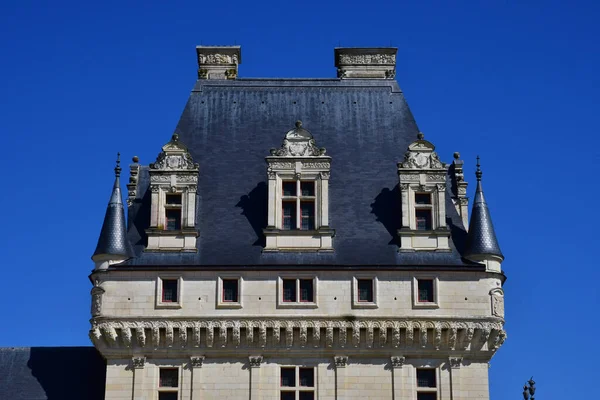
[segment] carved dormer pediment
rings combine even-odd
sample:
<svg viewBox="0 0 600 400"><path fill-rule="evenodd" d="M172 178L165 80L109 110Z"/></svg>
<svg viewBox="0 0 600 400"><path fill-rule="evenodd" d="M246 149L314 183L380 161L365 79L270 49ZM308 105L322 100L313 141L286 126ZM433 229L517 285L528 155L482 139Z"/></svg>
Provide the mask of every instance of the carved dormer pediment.
<svg viewBox="0 0 600 400"><path fill-rule="evenodd" d="M445 169L446 165L440 161L438 156L435 151L435 146L430 142L424 139L424 135L419 132L418 139L409 145L404 157L403 162L399 164L401 168L414 169Z"/></svg>
<svg viewBox="0 0 600 400"><path fill-rule="evenodd" d="M294 129L291 130L286 133L282 146L278 149L273 148L270 152L271 156L289 157L325 156L326 148L318 148L312 135L309 131L303 128L301 121L297 121Z"/></svg>
<svg viewBox="0 0 600 400"><path fill-rule="evenodd" d="M174 134L171 140L162 147L162 150L157 157L155 163L150 164L150 169L155 170L198 170L199 166L198 164L194 162L186 146L180 142L177 134Z"/></svg>

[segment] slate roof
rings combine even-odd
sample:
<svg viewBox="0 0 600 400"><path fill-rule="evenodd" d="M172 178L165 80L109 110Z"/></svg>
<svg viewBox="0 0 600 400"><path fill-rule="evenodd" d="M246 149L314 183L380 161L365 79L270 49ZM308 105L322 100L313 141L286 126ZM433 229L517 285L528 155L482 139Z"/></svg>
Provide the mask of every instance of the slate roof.
<svg viewBox="0 0 600 400"><path fill-rule="evenodd" d="M105 392L106 364L94 347L33 347L31 348L0 348L0 400L103 400Z"/></svg>
<svg viewBox="0 0 600 400"><path fill-rule="evenodd" d="M397 162L401 161L409 144L417 139L418 128L396 80L284 79L238 79L234 80L198 80L189 98L175 131L200 166L198 189L198 254L143 253L146 242L144 231L149 225L150 201L148 168L142 168L139 177L138 199L129 210L129 237L137 256L120 265L157 265L254 266L258 265L367 266L413 266L417 265L468 266L472 264L460 256L466 236L465 229L448 195L446 209L452 234L451 253L432 252L398 253L398 231L401 221L400 191L398 187ZM333 253L262 253L264 238L262 231L267 221L267 182L265 157L269 155L269 149L280 146L286 132L293 128L297 119L314 135L317 146L326 148L332 159L330 186L330 227L336 231ZM157 154L162 144L157 142Z"/></svg>

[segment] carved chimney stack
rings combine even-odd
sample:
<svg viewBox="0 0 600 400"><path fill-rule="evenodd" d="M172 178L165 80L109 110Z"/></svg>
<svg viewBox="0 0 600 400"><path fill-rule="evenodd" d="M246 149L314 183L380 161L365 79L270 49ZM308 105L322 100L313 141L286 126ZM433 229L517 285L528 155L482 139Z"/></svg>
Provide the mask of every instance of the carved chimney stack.
<svg viewBox="0 0 600 400"><path fill-rule="evenodd" d="M396 60L397 48L387 47L389 48L340 48L334 48L335 60L335 65L337 68L337 77L343 79L394 79L396 70Z"/></svg>
<svg viewBox="0 0 600 400"><path fill-rule="evenodd" d="M238 72L238 65L241 64L241 46L196 46L198 65L198 79L218 79L222 80L229 79L236 79Z"/></svg>

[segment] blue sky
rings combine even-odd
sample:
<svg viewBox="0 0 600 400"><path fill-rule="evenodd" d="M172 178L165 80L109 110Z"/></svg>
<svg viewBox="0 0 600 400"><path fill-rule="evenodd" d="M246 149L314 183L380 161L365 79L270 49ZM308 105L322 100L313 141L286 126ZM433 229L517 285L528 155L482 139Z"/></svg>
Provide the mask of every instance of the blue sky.
<svg viewBox="0 0 600 400"><path fill-rule="evenodd" d="M151 162L172 133L196 78L195 45L200 44L242 44L241 77L334 77L333 50L334 46L398 46L397 77L421 130L434 142L443 161L450 162L455 150L467 161L468 182L474 183L474 158L482 155L484 187L506 260L503 266L508 279L505 285L508 340L490 363L491 394L494 399L519 398L522 385L533 374L538 383L540 400L589 397L586 382L595 382L594 360L600 356L594 336L599 327L597 239L600 219L594 204L600 193L594 178L600 164L598 121L600 78L600 3L579 1L325 2L126 2L4 1L0 3L0 101L0 131L3 146L4 194L0 198L4 227L0 232L3 274L0 346L88 345L90 286L87 276L112 183L115 153L120 150L126 162L135 154L145 163Z"/></svg>

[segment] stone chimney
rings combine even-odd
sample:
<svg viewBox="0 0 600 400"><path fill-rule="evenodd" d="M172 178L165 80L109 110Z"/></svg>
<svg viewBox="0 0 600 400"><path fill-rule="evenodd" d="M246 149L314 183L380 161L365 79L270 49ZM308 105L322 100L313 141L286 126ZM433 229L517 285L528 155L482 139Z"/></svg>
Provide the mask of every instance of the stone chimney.
<svg viewBox="0 0 600 400"><path fill-rule="evenodd" d="M391 79L395 78L395 72L397 48L386 47L388 48L335 48L335 65L337 68L337 77L343 79Z"/></svg>
<svg viewBox="0 0 600 400"><path fill-rule="evenodd" d="M197 46L196 49L198 61L198 79L237 79L238 65L241 64L241 46Z"/></svg>

